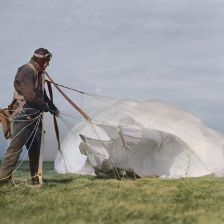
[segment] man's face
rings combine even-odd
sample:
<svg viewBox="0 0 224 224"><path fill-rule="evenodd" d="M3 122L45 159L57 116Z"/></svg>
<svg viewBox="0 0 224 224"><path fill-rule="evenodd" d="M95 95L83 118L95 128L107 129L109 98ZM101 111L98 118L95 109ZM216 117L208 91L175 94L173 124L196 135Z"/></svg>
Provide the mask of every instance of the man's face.
<svg viewBox="0 0 224 224"><path fill-rule="evenodd" d="M49 65L50 61L47 60L44 65L43 68L44 66L44 71Z"/></svg>
<svg viewBox="0 0 224 224"><path fill-rule="evenodd" d="M49 65L50 61L48 60L43 59L39 61L38 64L40 68L40 70L45 70Z"/></svg>

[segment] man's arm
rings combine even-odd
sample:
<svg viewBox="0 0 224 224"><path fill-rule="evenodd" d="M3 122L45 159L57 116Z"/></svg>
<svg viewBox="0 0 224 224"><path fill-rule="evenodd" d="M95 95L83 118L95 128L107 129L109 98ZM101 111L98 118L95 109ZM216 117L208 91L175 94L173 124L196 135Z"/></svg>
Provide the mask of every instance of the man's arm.
<svg viewBox="0 0 224 224"><path fill-rule="evenodd" d="M48 105L50 109L50 113L52 111L53 113L53 110L56 114L58 111L58 110L56 106L54 104L49 98L47 95L45 89L44 91L44 100Z"/></svg>
<svg viewBox="0 0 224 224"><path fill-rule="evenodd" d="M45 111L49 111L49 109L47 105L41 98L38 94L40 95L40 90L38 93L38 86L37 77L36 75L30 67L27 66L29 65L24 65L23 67L19 68L14 81L14 86L18 94L22 95L27 104L34 108Z"/></svg>
<svg viewBox="0 0 224 224"><path fill-rule="evenodd" d="M36 94L36 88L34 84L34 73L30 68L25 65L24 67L19 68L14 81L14 86L18 93L19 94L23 96L26 102L32 102L35 100Z"/></svg>

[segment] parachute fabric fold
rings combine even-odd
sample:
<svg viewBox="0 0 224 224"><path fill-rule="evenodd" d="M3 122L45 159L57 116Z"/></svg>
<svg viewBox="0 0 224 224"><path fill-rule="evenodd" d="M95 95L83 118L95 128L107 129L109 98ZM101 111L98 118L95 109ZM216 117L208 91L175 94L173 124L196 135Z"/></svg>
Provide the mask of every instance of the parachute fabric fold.
<svg viewBox="0 0 224 224"><path fill-rule="evenodd" d="M130 171L135 173L139 176L159 176L175 178L180 177L196 177L218 172L223 169L224 165L223 147L224 143L224 139L222 135L207 127L196 117L192 114L183 110L176 108L159 101L135 102L125 101L111 106L97 114L93 119L97 121L96 125L89 125L82 123L74 127L62 144L63 157L59 153L55 161L55 169L59 172L64 173L68 172L86 174L94 174L94 170L99 170L103 172L107 172L115 168L121 170Z"/></svg>

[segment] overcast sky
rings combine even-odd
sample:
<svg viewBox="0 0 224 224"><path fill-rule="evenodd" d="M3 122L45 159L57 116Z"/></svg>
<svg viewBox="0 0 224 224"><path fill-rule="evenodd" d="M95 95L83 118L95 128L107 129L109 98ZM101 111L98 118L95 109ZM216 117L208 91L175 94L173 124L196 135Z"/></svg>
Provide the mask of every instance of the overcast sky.
<svg viewBox="0 0 224 224"><path fill-rule="evenodd" d="M1 93L0 97L1 107L8 105L11 100L13 89L13 81L17 68L27 62L36 48L43 47L48 48L53 54L53 59L48 70L57 82L82 90L123 99L143 100L152 99L160 99L175 106L182 107L194 113L212 128L224 131L224 97L223 93L224 73L224 0L190 0L186 1L174 0L66 0L41 0L37 1L25 0L0 0L0 70L1 78L0 87ZM57 98L56 103L60 109L67 110L68 105L61 98Z"/></svg>

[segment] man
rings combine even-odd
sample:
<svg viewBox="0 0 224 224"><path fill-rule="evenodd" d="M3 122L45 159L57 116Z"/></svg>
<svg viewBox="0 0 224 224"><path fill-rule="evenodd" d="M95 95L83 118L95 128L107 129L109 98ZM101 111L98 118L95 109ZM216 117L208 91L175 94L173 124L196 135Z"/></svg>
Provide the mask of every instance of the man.
<svg viewBox="0 0 224 224"><path fill-rule="evenodd" d="M16 169L16 164L23 147L25 145L28 151L32 184L35 185L41 185L42 181L40 176L38 174L40 152L42 132L42 112L49 112L58 116L58 110L48 97L46 94L44 87L45 77L45 71L52 57L52 55L47 49L39 48L34 53L29 63L24 65L18 69L14 82L15 92L14 97L14 101L17 105L13 118L13 127L11 141L6 151L0 171L0 182L5 183L11 180L13 171Z"/></svg>

